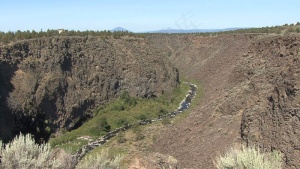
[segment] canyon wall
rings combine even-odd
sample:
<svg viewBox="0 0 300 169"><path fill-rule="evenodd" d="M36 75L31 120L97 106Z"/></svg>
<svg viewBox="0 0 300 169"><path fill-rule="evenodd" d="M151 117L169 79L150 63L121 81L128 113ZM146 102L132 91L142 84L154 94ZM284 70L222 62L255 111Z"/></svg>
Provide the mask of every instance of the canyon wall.
<svg viewBox="0 0 300 169"><path fill-rule="evenodd" d="M242 65L237 68L237 70L246 70L244 74L245 79L248 79L249 92L244 95L248 98L246 106L243 112L241 127L241 136L244 142L249 145L259 145L263 151L269 152L274 150L278 150L284 154L283 159L287 167L292 168L300 168L300 97L299 93L300 87L300 36L290 36L280 37L260 39L252 44L251 44L249 53L245 56L245 60Z"/></svg>
<svg viewBox="0 0 300 169"><path fill-rule="evenodd" d="M0 47L0 80L1 108L0 112L1 120L1 138L7 138L18 132L31 132L43 138L47 137L51 133L63 128L68 130L72 129L78 125L87 117L90 110L114 100L124 91L128 91L131 95L146 98L159 96L166 91L170 90L176 86L179 81L179 77L177 69L173 67L171 63L162 53L158 48L150 44L144 38L123 37L116 39L112 38L84 37L52 37L38 39L26 40L5 45Z"/></svg>
<svg viewBox="0 0 300 169"><path fill-rule="evenodd" d="M154 44L159 44L160 39L164 43L159 47L164 48L170 59L179 70L180 74L187 78L195 80L199 83L203 94L198 102L194 102L188 117L175 124L159 136L153 147L155 151L175 157L178 161L180 168L214 168L213 162L217 156L226 152L232 147L239 147L244 144L251 146L259 146L263 152L279 151L283 153L284 168L300 168L300 148L299 136L300 116L299 112L300 106L299 88L300 80L299 74L300 60L300 35L245 34L233 34L207 37L191 35L166 36L162 38L153 35L150 40Z"/></svg>

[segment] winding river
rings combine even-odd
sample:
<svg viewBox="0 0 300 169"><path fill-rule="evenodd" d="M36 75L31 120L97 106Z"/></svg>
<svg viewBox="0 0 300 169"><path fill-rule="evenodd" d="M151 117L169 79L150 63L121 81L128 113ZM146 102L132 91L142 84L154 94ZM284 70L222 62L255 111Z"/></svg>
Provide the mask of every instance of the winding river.
<svg viewBox="0 0 300 169"><path fill-rule="evenodd" d="M191 104L192 100L195 98L197 89L197 85L190 83L186 82L182 82L190 86L190 89L185 97L182 101L177 109L165 115L158 118L151 119L145 120L140 121L134 124L130 124L116 129L110 132L96 140L91 141L87 144L80 148L75 154L76 162L78 162L89 152L95 148L104 144L119 133L121 131L125 131L133 127L134 126L151 124L151 123L159 121L164 119L165 118L172 118L188 109Z"/></svg>

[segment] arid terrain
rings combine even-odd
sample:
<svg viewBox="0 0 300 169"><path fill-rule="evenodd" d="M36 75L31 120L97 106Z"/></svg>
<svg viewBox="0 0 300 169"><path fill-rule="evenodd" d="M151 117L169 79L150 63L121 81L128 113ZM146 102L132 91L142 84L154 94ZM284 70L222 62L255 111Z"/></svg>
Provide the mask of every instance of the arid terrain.
<svg viewBox="0 0 300 169"><path fill-rule="evenodd" d="M7 128L17 126L16 131L30 129L21 126L28 123L18 124L18 119L26 119L43 115L42 120L28 122L32 126L45 127L49 125L53 131L63 127L70 129L81 120L77 119L84 116L84 112L106 103L118 97L122 91L129 90L131 95L146 98L159 96L168 90L175 88L179 82L179 78L199 84L199 99L195 99L186 115L175 122L167 125L155 124L145 128L142 132L146 138L141 141L129 141L121 144L112 139L108 146L137 149L131 156L130 168L180 168L197 169L215 168L213 162L217 156L226 152L232 147L251 146L259 146L262 151L268 152L277 150L283 153L284 168L300 169L300 98L298 92L300 88L300 34L247 34L229 34L210 36L174 34L159 34L149 35L145 38L127 38L105 40L94 38L86 38L71 37L28 40L0 47L0 55L1 114L0 125L1 137L8 137L11 133L7 132ZM135 140L131 130L124 133L124 138ZM51 125L44 121L51 118ZM35 128L33 133L38 133Z"/></svg>
<svg viewBox="0 0 300 169"><path fill-rule="evenodd" d="M153 146L154 151L173 156L179 161L179 168L214 168L213 161L217 155L224 153L231 147L238 147L244 144L251 146L259 145L263 151L279 150L284 153L284 160L287 168L299 168L300 160L299 141L300 135L299 127L300 123L298 86L299 80L300 37L296 35L284 36L278 35L239 34L235 35L224 35L213 37L184 36L166 37L162 40L165 48L170 50L169 58L179 70L180 74L189 79L195 80L202 84L203 95L200 101L194 104L188 117L163 132ZM159 43L158 39L154 37L154 42Z"/></svg>

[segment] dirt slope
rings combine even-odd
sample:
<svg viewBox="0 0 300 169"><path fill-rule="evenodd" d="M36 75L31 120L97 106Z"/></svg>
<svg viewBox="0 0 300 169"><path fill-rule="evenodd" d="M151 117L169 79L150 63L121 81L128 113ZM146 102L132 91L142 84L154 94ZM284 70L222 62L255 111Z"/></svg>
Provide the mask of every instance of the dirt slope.
<svg viewBox="0 0 300 169"><path fill-rule="evenodd" d="M162 38L166 45L161 47L169 50L169 56L184 77L196 80L202 84L204 94L199 102L194 104L189 116L171 127L160 135L153 147L154 151L174 156L178 160L180 168L214 168L213 161L218 153L223 153L232 146L238 146L242 143L252 145L257 143L266 151L276 149L285 153L287 166L299 168L299 146L298 137L299 115L295 109L297 101L296 82L299 63L293 60L298 58L298 38L292 37L273 37L265 38L266 35L253 35L223 35L215 37L183 36L171 36ZM152 37L151 41L155 44L159 41L157 37ZM279 102L281 95L285 101L284 103ZM281 114L279 117L275 116L275 112ZM176 45L167 45L173 41ZM284 110L280 105L285 105ZM293 100L292 104L287 100Z"/></svg>
<svg viewBox="0 0 300 169"><path fill-rule="evenodd" d="M215 157L217 153L222 152L239 140L239 132L241 120L241 115L237 107L233 111L217 110L218 106L230 98L226 98L226 94L232 89L232 82L228 80L234 69L242 60L243 54L247 52L248 48L253 37L252 35L236 35L234 36L204 37L190 36L185 37L185 41L179 49L174 49L174 53L170 57L174 64L179 68L181 75L190 79L194 79L201 83L204 93L200 102L195 103L188 118L178 123L161 135L154 147L155 150L165 154L169 154L175 157L180 162L180 168L212 168L212 161Z"/></svg>

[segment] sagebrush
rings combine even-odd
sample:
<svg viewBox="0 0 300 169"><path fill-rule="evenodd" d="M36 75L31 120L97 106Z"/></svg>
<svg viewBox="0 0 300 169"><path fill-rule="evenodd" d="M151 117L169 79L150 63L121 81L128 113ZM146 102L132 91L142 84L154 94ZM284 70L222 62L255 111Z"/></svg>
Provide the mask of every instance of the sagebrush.
<svg viewBox="0 0 300 169"><path fill-rule="evenodd" d="M120 164L124 156L118 155L112 158L110 157L109 156L108 150L102 150L101 153L94 155L90 155L84 158L83 159L76 167L76 169L88 169L86 168L95 169L120 169L122 168Z"/></svg>
<svg viewBox="0 0 300 169"><path fill-rule="evenodd" d="M281 155L278 151L274 151L270 153L261 153L260 149L259 148L251 147L242 147L242 149L232 149L224 155L222 156L217 157L215 163L214 161L215 166L219 169L282 169L282 162Z"/></svg>
<svg viewBox="0 0 300 169"><path fill-rule="evenodd" d="M48 168L59 169L68 168L73 164L70 164L72 160L67 161L66 159L67 155L60 159L56 159L53 155L49 144L39 144L41 145L36 144L31 134L25 135L21 134L16 137L13 141L7 144L0 148L0 152L1 160L0 168L11 169L43 169Z"/></svg>

